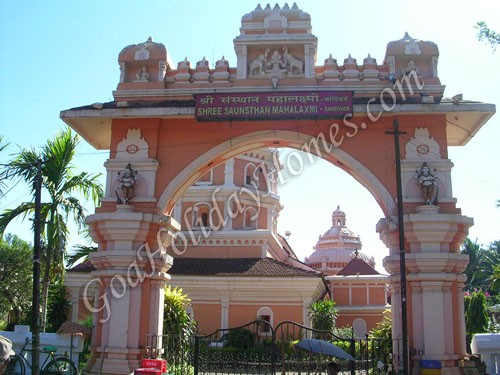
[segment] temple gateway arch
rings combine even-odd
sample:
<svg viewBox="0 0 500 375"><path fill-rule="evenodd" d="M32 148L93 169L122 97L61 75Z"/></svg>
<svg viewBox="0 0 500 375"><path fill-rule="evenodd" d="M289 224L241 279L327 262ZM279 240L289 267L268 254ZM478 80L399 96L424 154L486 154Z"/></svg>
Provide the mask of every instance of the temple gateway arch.
<svg viewBox="0 0 500 375"><path fill-rule="evenodd" d="M388 44L384 59L380 64L368 55L361 63L349 56L341 63L329 56L322 65L316 62L317 38L313 35L309 15L295 6L271 9L259 7L242 17L240 33L233 41L238 65L232 68L223 57L212 68L205 59L192 64L186 59L174 65L165 46L150 39L124 48L119 55L120 79L112 102L84 106L62 111L61 118L97 150L108 150L106 194L97 210L87 218L93 238L100 250L91 256L94 272L95 309L92 355L86 370L101 370L106 374L125 374L138 367L147 334L162 334L163 293L172 261L160 247L168 247L181 226L171 217L177 201L190 186L214 167L223 164L230 169L229 159L254 149L289 147L310 152L329 161L351 175L371 192L385 215L373 225L390 251L384 260L392 295L393 337L401 337L399 281L399 254L394 146L386 131L391 131L395 117L407 137L401 140L403 201L406 250L409 344L415 369L420 359L440 360L448 373L458 373L457 363L465 354L465 332L463 298L464 270L468 261L459 248L474 220L463 215L452 194L451 161L448 157L448 146L464 146L496 110L494 105L477 102L453 101L443 97L444 88L438 76L439 51L435 43L414 39L408 35ZM137 256L138 250L146 244L155 251L153 262ZM137 273L129 273L132 263L147 276L137 281ZM415 170L422 171L420 180L415 180Z"/></svg>

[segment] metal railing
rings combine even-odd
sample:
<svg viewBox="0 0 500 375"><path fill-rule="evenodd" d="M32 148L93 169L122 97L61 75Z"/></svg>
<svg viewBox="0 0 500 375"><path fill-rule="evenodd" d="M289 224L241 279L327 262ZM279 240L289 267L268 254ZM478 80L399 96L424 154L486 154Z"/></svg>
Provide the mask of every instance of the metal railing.
<svg viewBox="0 0 500 375"><path fill-rule="evenodd" d="M399 368L399 356L391 354L401 352L399 340L388 340L366 337L361 338L349 337L340 337L331 332L315 330L293 322L282 322L274 328L266 321L257 320L242 326L228 329L220 329L210 334L187 337L180 335L147 335L146 358L162 358L167 360L169 375L226 375L233 374L310 375L328 374L328 362L332 361L331 357L296 350L294 344L302 340L309 338L326 340L340 347L355 358L355 362L344 359L333 358L339 369L339 374L348 375L382 375Z"/></svg>

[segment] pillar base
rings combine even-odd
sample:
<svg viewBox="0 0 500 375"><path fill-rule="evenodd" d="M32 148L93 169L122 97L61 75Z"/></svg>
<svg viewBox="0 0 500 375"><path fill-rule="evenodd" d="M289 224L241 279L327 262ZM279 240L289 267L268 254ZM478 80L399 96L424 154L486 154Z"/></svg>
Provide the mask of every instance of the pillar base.
<svg viewBox="0 0 500 375"><path fill-rule="evenodd" d="M135 349L113 348L97 348L97 352L101 354L97 359L94 355L90 358L88 363L82 371L82 374L94 375L98 374L101 375L120 375L133 374L134 370L140 367L140 361L143 356L143 350Z"/></svg>

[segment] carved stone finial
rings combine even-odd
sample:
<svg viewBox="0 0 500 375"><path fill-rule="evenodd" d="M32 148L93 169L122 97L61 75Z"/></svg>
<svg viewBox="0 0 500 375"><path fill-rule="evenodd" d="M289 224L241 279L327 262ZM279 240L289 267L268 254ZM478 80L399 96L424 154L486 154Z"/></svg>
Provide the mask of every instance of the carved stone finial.
<svg viewBox="0 0 500 375"><path fill-rule="evenodd" d="M333 58L331 52L329 56L325 61L325 66L332 66L337 65L337 60Z"/></svg>
<svg viewBox="0 0 500 375"><path fill-rule="evenodd" d="M190 68L190 63L187 58L186 56L185 59L179 62L178 65L178 69L181 68Z"/></svg>
<svg viewBox="0 0 500 375"><path fill-rule="evenodd" d="M229 65L228 61L226 60L224 56L222 56L221 60L218 60L215 65L216 68L221 67L228 67Z"/></svg>
<svg viewBox="0 0 500 375"><path fill-rule="evenodd" d="M351 54L349 52L348 58L344 60L344 65L356 65L357 63L356 59L352 58Z"/></svg>
<svg viewBox="0 0 500 375"><path fill-rule="evenodd" d="M367 58L364 59L363 62L364 65L376 65L376 59L372 58L369 53L367 57Z"/></svg>
<svg viewBox="0 0 500 375"><path fill-rule="evenodd" d="M437 205L438 185L437 178L431 173L431 169L425 161L419 171L417 169L415 178L417 183L420 187L422 195L426 205Z"/></svg>
<svg viewBox="0 0 500 375"><path fill-rule="evenodd" d="M197 70L199 68L207 68L207 69L209 68L209 64L204 55L203 59L198 62L197 62L196 66Z"/></svg>
<svg viewBox="0 0 500 375"><path fill-rule="evenodd" d="M137 171L133 170L129 162L124 170L118 172L117 177L119 183L118 187L115 192L117 199L117 203L128 205L129 201L133 196L135 186L137 182L137 177L136 179ZM120 190L121 194L118 194Z"/></svg>

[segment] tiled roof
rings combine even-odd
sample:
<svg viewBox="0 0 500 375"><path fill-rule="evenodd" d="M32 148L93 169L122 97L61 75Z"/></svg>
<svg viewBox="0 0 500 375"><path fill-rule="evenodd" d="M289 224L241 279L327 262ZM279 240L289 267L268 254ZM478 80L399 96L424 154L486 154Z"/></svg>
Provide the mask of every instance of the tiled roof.
<svg viewBox="0 0 500 375"><path fill-rule="evenodd" d="M90 272L95 270L95 267L91 264L90 260L87 260L67 270L69 272Z"/></svg>
<svg viewBox="0 0 500 375"><path fill-rule="evenodd" d="M167 273L174 275L237 276L254 276L277 277L295 276L296 277L315 276L319 277L322 273L311 268L310 271L283 263L271 258L231 258L227 259L211 258L175 258L172 267ZM88 260L68 270L68 272L90 272L95 270L94 266Z"/></svg>
<svg viewBox="0 0 500 375"><path fill-rule="evenodd" d="M171 269L168 272L173 275L189 275L212 276L240 276L251 277L255 276L266 277L320 277L321 273L313 270L309 271L283 263L271 258L230 258L226 259L212 258L176 258Z"/></svg>
<svg viewBox="0 0 500 375"><path fill-rule="evenodd" d="M380 273L378 272L370 265L362 259L356 257L351 260L343 269L339 271L337 275L341 276L358 275L356 274L363 275L379 275Z"/></svg>

